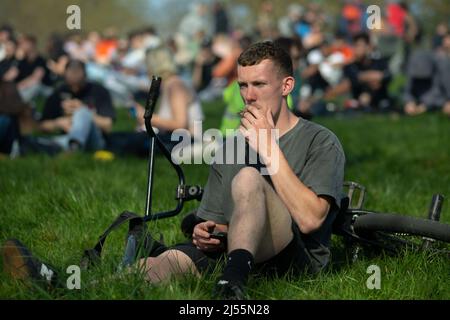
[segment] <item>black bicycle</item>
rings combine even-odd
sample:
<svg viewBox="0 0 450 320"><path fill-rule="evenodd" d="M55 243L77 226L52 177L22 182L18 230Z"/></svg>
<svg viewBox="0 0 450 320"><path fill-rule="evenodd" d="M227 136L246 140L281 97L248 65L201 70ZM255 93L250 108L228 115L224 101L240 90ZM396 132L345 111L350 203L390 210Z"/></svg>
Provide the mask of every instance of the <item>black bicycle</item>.
<svg viewBox="0 0 450 320"><path fill-rule="evenodd" d="M347 195L342 201L342 208L337 216L333 226L333 233L343 237L347 247L355 249L353 259L356 259L360 248L365 247L380 249L392 254L398 254L406 250L415 251L428 251L445 254L450 256L450 225L439 222L444 199L443 195L437 194L433 195L428 214L428 218L420 218L394 213L385 213L364 209L363 208L366 192L366 188L355 182L344 182L344 187L347 188Z"/></svg>
<svg viewBox="0 0 450 320"><path fill-rule="evenodd" d="M431 251L450 256L450 224L439 223L444 197L440 195L434 195L430 207L428 218L420 218L392 213L384 213L363 209L367 188L355 182L345 182L344 187L348 192L341 202L341 208L333 224L333 234L343 237L346 248L352 250L353 260L357 259L361 248L378 249L393 254L398 254L406 250L421 251ZM182 211L185 201L195 200L201 200L203 190L201 186L186 185L182 168L172 161L170 153L155 133L151 125L151 120L159 93L161 78L153 77L151 86L148 96L144 118L147 131L150 141L146 203L144 217L125 210L102 235L94 248L85 251L84 265L89 264L100 258L103 245L109 233L123 223L129 220L129 229L124 257L120 266L127 266L134 262L137 258L140 248L144 247L147 254L152 248L152 238L147 236L144 240L140 239L148 221L176 216ZM157 144L162 153L177 173L179 181L175 194L176 206L173 210L155 213L151 211L152 200L153 172L155 160L155 144ZM194 213L190 213L182 220L182 231L189 236L198 220Z"/></svg>

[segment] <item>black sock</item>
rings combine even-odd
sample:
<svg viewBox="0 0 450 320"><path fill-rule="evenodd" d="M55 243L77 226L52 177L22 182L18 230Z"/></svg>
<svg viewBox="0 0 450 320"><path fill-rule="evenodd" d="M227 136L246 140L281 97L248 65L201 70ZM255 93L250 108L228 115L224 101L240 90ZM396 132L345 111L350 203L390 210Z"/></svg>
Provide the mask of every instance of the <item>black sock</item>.
<svg viewBox="0 0 450 320"><path fill-rule="evenodd" d="M222 275L221 280L232 281L237 281L243 284L247 283L248 276L253 266L254 258L252 254L248 251L244 249L236 249L229 253L227 263L225 267Z"/></svg>

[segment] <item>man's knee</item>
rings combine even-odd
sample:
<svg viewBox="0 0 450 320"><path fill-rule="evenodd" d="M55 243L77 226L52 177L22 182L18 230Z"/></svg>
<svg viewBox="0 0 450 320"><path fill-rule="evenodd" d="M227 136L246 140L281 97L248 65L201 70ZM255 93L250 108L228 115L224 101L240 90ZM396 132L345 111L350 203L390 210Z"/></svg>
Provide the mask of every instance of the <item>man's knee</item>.
<svg viewBox="0 0 450 320"><path fill-rule="evenodd" d="M175 273L180 273L191 272L196 271L195 265L191 258L188 255L181 251L176 249L172 249L164 252L156 258L164 267L164 269L168 269Z"/></svg>
<svg viewBox="0 0 450 320"><path fill-rule="evenodd" d="M198 276L200 275L192 259L183 252L175 249L171 249L164 252L157 257L151 258L142 259L140 262L140 266L144 266L147 273L147 277L150 282L154 283L158 283L169 279L173 276L184 274L193 274Z"/></svg>
<svg viewBox="0 0 450 320"><path fill-rule="evenodd" d="M258 170L252 167L245 167L239 171L237 175L233 178L231 186L232 195L234 199L244 196L253 194L259 191L263 191L263 180Z"/></svg>

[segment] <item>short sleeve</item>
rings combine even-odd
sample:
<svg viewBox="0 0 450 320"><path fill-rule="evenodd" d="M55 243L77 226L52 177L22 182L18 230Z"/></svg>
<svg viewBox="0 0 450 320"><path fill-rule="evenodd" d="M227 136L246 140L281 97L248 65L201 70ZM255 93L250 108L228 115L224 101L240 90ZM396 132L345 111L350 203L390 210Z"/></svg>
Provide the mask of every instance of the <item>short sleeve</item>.
<svg viewBox="0 0 450 320"><path fill-rule="evenodd" d="M340 200L342 196L342 189L344 176L345 156L342 147L338 141L334 141L330 139L332 141L327 141L313 147L307 158L305 166L300 178L304 184L318 195L324 195L332 197L335 201L336 206L340 207Z"/></svg>
<svg viewBox="0 0 450 320"><path fill-rule="evenodd" d="M210 170L207 183L204 190L203 196L201 201L200 206L197 212L197 216L203 219L207 220L211 220L217 223L222 224L227 224L228 222L225 217L224 212L223 200L224 198L225 190L223 182L222 175L219 171L219 167L214 164L210 166Z"/></svg>
<svg viewBox="0 0 450 320"><path fill-rule="evenodd" d="M96 97L96 104L95 108L96 108L98 114L101 116L112 118L114 121L115 117L115 111L113 106L111 97L108 91L103 87L99 85L97 86Z"/></svg>

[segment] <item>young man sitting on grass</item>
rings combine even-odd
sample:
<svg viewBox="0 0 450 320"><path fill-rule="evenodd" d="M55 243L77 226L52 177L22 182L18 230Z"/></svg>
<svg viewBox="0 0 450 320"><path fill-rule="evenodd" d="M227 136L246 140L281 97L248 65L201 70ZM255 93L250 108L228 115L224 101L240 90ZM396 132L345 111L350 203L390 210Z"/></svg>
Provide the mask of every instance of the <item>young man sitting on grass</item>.
<svg viewBox="0 0 450 320"><path fill-rule="evenodd" d="M271 42L260 42L251 46L240 55L237 68L240 91L246 107L242 114L241 125L237 135L243 136L250 148L257 151L268 175L261 175L261 165L250 165L248 159L245 163L223 164L215 163L211 166L209 176L197 215L199 221L193 229L192 241L161 250L159 254L139 261L146 273L146 278L153 283L159 283L179 274L192 273L198 275L211 270L225 254L227 259L223 273L214 286L213 297L225 299L242 299L246 297L244 289L249 275L252 270L281 275L291 271L300 273L306 270L316 273L329 263L330 251L331 226L340 205L344 171L345 156L341 144L334 134L325 128L296 116L288 110L287 97L294 87L294 82L291 59L285 51ZM4 247L4 261L12 273L32 258L17 258L25 248L19 243L11 241ZM227 232L227 242L211 237L211 231ZM42 267L41 262L34 262L37 266L26 272L25 276ZM279 141L271 133L271 128L278 131ZM229 150L227 145L232 141L227 139L222 150ZM264 138L267 143L257 143ZM237 153L246 151L238 149Z"/></svg>

